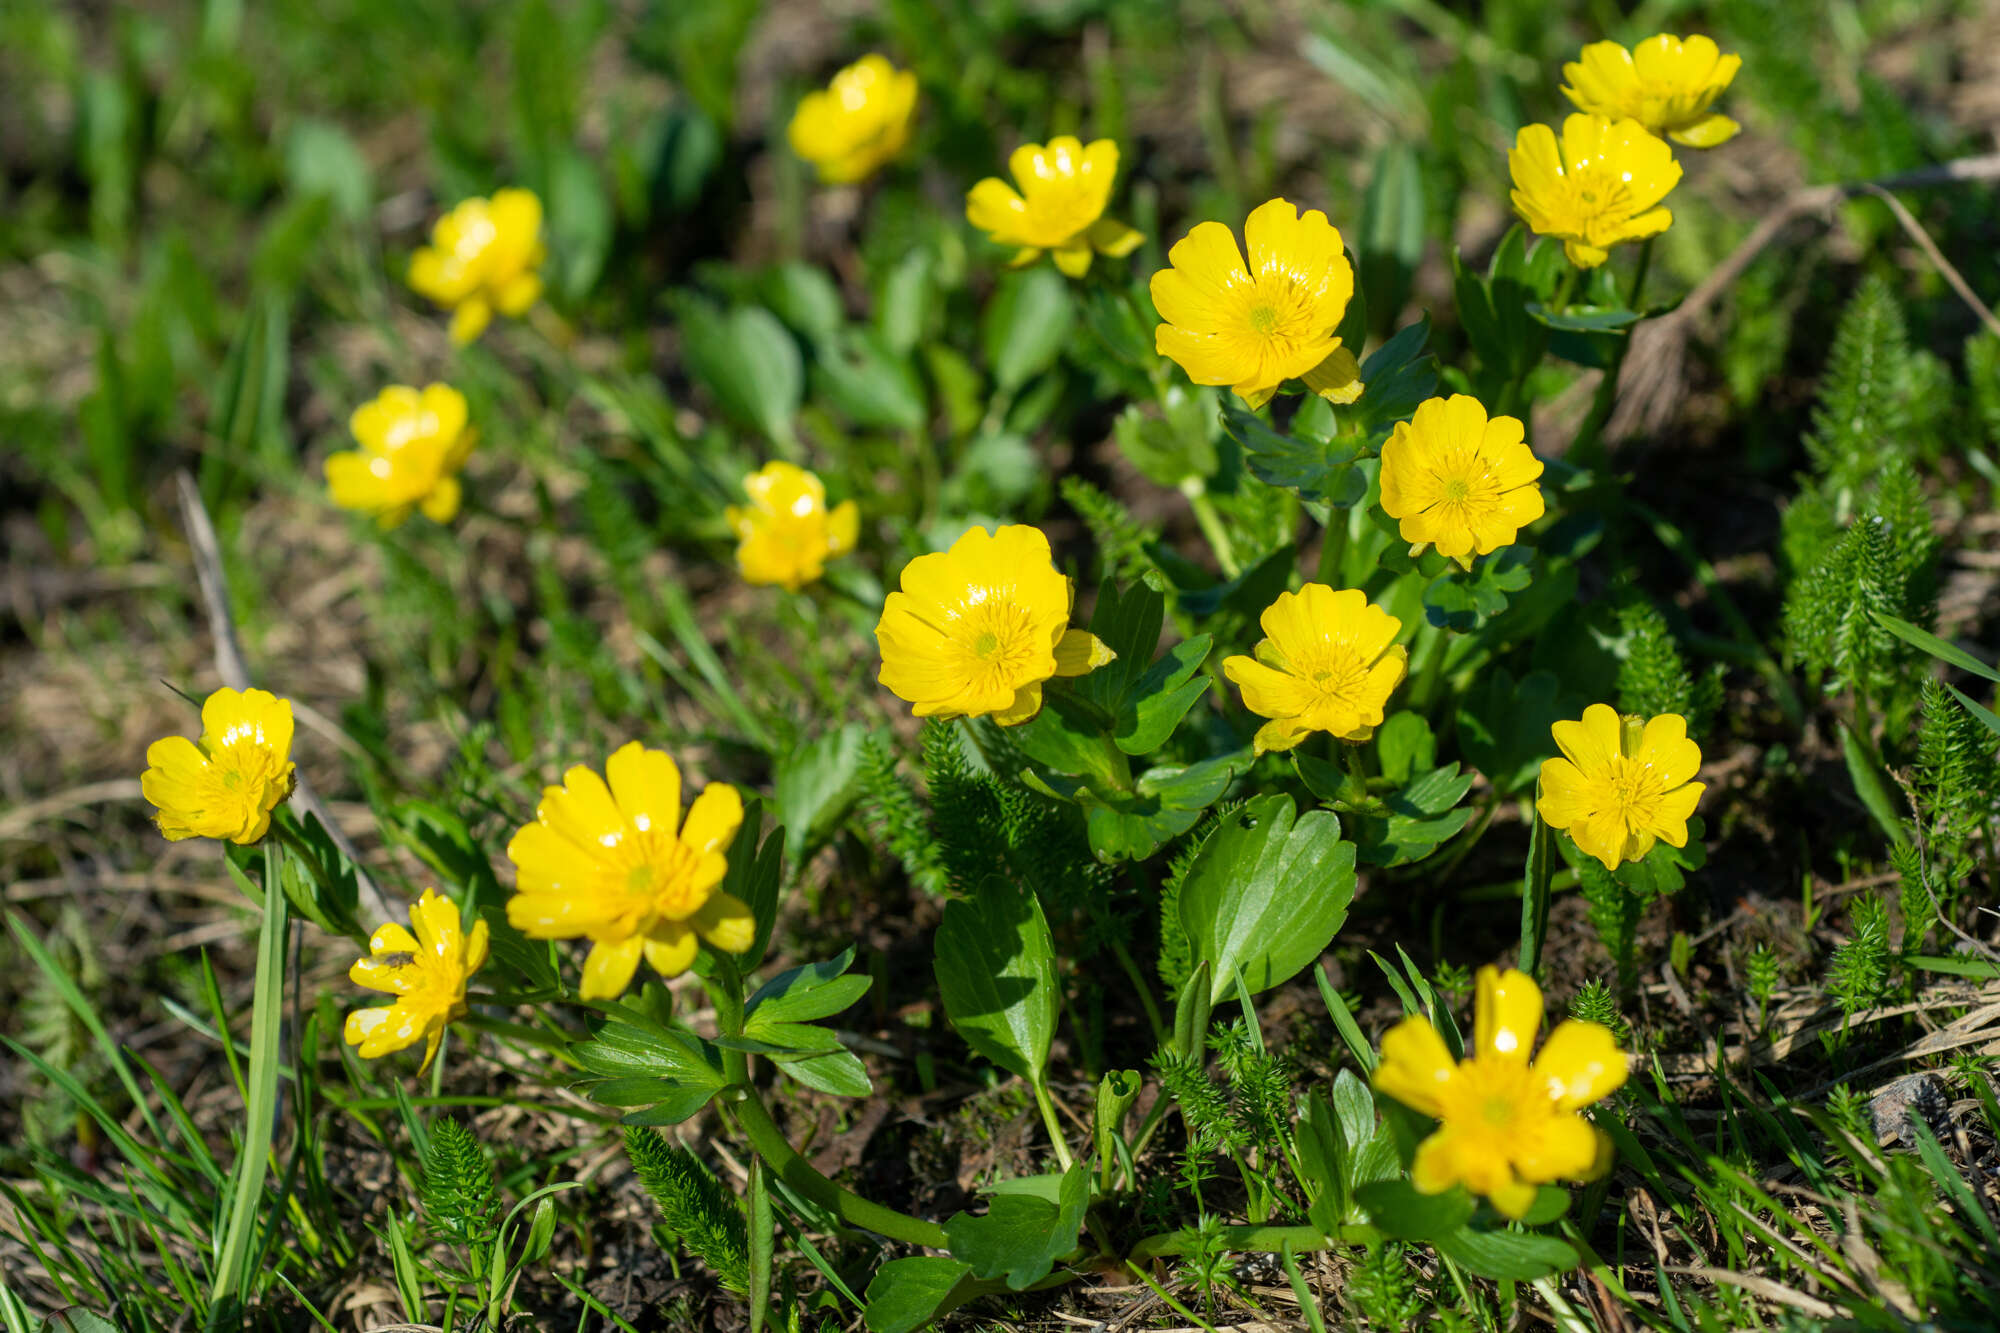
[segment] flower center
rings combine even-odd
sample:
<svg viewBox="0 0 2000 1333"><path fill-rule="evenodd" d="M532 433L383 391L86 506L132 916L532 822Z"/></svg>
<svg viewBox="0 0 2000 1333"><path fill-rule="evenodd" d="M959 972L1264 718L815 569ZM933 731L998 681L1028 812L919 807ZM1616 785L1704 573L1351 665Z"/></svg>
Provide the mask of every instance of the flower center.
<svg viewBox="0 0 2000 1333"><path fill-rule="evenodd" d="M956 637L963 676L974 688L988 692L1002 687L1017 688L1031 677L1035 645L1028 611L1008 600L985 600L968 605ZM975 594L990 590L974 589Z"/></svg>
<svg viewBox="0 0 2000 1333"><path fill-rule="evenodd" d="M1319 696L1319 701L1346 704L1352 702L1366 678L1369 664L1362 659L1360 654L1344 643L1331 643L1306 662L1299 663L1298 674L1311 684Z"/></svg>
<svg viewBox="0 0 2000 1333"><path fill-rule="evenodd" d="M1458 503L1467 500L1471 493L1470 483L1461 478L1452 478L1446 482L1443 491L1444 499L1448 502Z"/></svg>
<svg viewBox="0 0 2000 1333"><path fill-rule="evenodd" d="M1602 166L1593 164L1572 169L1572 201L1578 216L1578 230L1588 236L1600 229L1619 227L1633 214L1629 187L1623 175Z"/></svg>
<svg viewBox="0 0 2000 1333"><path fill-rule="evenodd" d="M1614 811L1629 828L1638 828L1653 823L1665 786L1652 766L1619 755L1612 759L1601 780L1601 791L1605 808Z"/></svg>
<svg viewBox="0 0 2000 1333"><path fill-rule="evenodd" d="M1000 640L998 636L989 630L979 636L974 645L974 654L982 660L990 660L1000 646Z"/></svg>
<svg viewBox="0 0 2000 1333"><path fill-rule="evenodd" d="M1251 327L1255 332L1268 335L1275 328L1278 318L1277 313L1270 305L1261 304L1251 307L1249 313L1249 320Z"/></svg>

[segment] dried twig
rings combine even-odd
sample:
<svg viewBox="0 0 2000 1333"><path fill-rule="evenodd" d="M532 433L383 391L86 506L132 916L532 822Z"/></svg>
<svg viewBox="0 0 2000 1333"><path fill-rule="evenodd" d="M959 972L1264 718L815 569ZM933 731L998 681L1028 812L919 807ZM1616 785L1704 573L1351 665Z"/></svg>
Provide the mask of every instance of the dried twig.
<svg viewBox="0 0 2000 1333"><path fill-rule="evenodd" d="M1961 182L2000 180L2000 153L1959 159L1869 181L1812 186L1794 191L1765 216L1736 249L1671 312L1637 327L1623 368L1617 406L1607 426L1608 438L1659 431L1670 422L1679 400L1687 341L1710 306L1741 277L1750 264L1794 222L1807 217L1827 218L1839 203L1861 193L1889 198L1888 191L1929 187ZM1957 291L1989 326L2000 332L1994 317L1917 226L1911 234ZM1896 199L1888 199L1900 222L1909 215Z"/></svg>
<svg viewBox="0 0 2000 1333"><path fill-rule="evenodd" d="M217 535L193 477L184 470L175 475L184 529L196 567L198 584L209 619L216 667L224 684L239 691L252 688L252 680L229 606L228 588ZM362 864L358 849L333 819L305 772L298 770L293 800L300 810L314 815L343 855L356 868L358 904L364 919L383 920L400 919Z"/></svg>

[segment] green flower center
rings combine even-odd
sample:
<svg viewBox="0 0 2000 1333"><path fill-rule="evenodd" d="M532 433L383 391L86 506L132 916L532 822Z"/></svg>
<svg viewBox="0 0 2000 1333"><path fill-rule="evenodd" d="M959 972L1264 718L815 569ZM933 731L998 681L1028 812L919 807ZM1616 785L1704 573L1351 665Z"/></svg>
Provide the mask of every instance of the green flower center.
<svg viewBox="0 0 2000 1333"><path fill-rule="evenodd" d="M1278 318L1276 310L1267 305L1256 305L1249 310L1249 321L1252 329L1259 334L1268 334L1277 326Z"/></svg>
<svg viewBox="0 0 2000 1333"><path fill-rule="evenodd" d="M999 638L995 633L988 631L980 635L974 644L974 652L981 660L990 659L1000 646Z"/></svg>
<svg viewBox="0 0 2000 1333"><path fill-rule="evenodd" d="M1468 482L1459 478L1455 478L1446 482L1443 489L1444 499L1449 502L1462 502L1469 498L1471 492L1471 488Z"/></svg>

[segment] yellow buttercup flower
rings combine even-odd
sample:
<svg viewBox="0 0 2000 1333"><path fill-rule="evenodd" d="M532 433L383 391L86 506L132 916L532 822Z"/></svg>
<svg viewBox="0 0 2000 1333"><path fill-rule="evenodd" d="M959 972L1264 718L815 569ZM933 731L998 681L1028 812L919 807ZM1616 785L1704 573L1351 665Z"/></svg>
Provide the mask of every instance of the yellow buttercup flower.
<svg viewBox="0 0 2000 1333"><path fill-rule="evenodd" d="M197 742L176 735L151 743L147 752L148 767L141 780L143 794L158 810L156 821L162 834L173 841L202 836L250 845L267 834L275 808L292 794L296 768L289 756L295 726L290 702L259 689L240 691L224 687L209 695L202 708L203 733Z"/></svg>
<svg viewBox="0 0 2000 1333"><path fill-rule="evenodd" d="M508 902L508 921L533 939L590 938L594 945L585 962L580 993L584 999L612 999L624 992L642 957L664 978L680 975L694 963L699 938L726 952L742 953L754 942L754 920L747 904L718 888L727 871L727 852L743 820L743 804L735 787L722 783L708 784L681 820L681 774L671 756L632 741L610 755L603 778L584 765L569 768L560 787L545 788L535 822L517 831L506 851L516 870L516 893Z"/></svg>
<svg viewBox="0 0 2000 1333"><path fill-rule="evenodd" d="M436 523L448 522L460 508L461 488L457 475L476 443L477 432L468 427L465 396L446 384L434 383L421 390L401 385L391 386L353 412L349 427L361 450L337 452L326 459L325 472L332 501L343 508L374 516L383 528L398 526L419 508Z"/></svg>
<svg viewBox="0 0 2000 1333"><path fill-rule="evenodd" d="M1275 198L1252 211L1244 226L1249 268L1229 228L1212 220L1198 224L1168 252L1170 267L1154 274L1149 289L1163 323L1156 330L1156 352L1177 362L1197 385L1229 385L1252 408L1265 404L1285 380L1302 379L1308 389L1336 403L1350 403L1362 392L1359 364L1335 333L1354 291L1353 274L1339 233L1317 209L1300 216L1294 204Z"/></svg>
<svg viewBox="0 0 2000 1333"><path fill-rule="evenodd" d="M795 153L816 167L821 181L832 185L859 182L896 157L909 142L918 89L915 74L897 69L883 56L871 53L836 73L827 89L812 92L802 98L789 125L788 138Z"/></svg>
<svg viewBox="0 0 2000 1333"><path fill-rule="evenodd" d="M727 506L724 516L739 540L737 558L744 581L758 585L780 585L793 592L821 578L826 560L849 553L858 538L859 511L851 499L828 510L824 485L816 474L788 462L774 461L746 477L743 484L751 502L748 506Z"/></svg>
<svg viewBox="0 0 2000 1333"><path fill-rule="evenodd" d="M984 527L972 527L947 552L922 555L903 568L899 590L889 594L876 630L882 658L880 683L913 706L916 716L960 717L992 716L1000 726L1029 722L1042 707L1044 683L1054 676L1081 676L1115 656L1095 635L1069 626L1073 597L1072 581L1055 569L1046 536L1034 527L1009 524L989 535Z"/></svg>
<svg viewBox="0 0 2000 1333"><path fill-rule="evenodd" d="M1742 64L1740 55L1723 55L1713 40L1702 34L1683 39L1663 32L1643 40L1630 50L1610 40L1585 45L1578 61L1564 64L1564 92L1581 111L1613 119L1629 118L1688 147L1713 148L1732 138L1741 128L1734 120L1710 109L1718 96L1729 86Z"/></svg>
<svg viewBox="0 0 2000 1333"><path fill-rule="evenodd" d="M1608 869L1643 858L1660 839L1677 848L1686 845L1687 825L1705 785L1692 780L1702 763L1698 745L1687 737L1685 719L1673 713L1648 719L1616 713L1609 705L1594 704L1586 708L1580 721L1558 721L1551 733L1563 756L1542 763L1537 805L1541 815L1553 828L1567 830L1582 851L1599 859Z"/></svg>
<svg viewBox="0 0 2000 1333"><path fill-rule="evenodd" d="M497 311L510 317L520 317L539 300L544 286L538 272L547 255L541 235L543 215L541 200L529 190L514 188L497 191L491 198L466 198L434 224L431 246L419 248L412 257L408 280L415 291L454 313L449 331L454 342L464 345L478 338Z"/></svg>
<svg viewBox="0 0 2000 1333"><path fill-rule="evenodd" d="M1429 545L1469 569L1475 554L1485 554L1512 542L1521 528L1542 517L1545 506L1536 480L1544 469L1525 442L1523 423L1512 416L1488 417L1482 404L1468 395L1424 401L1409 422L1398 423L1381 452L1380 490L1382 510L1397 521L1404 540Z"/></svg>
<svg viewBox="0 0 2000 1333"><path fill-rule="evenodd" d="M1267 637L1255 645L1254 656L1234 655L1223 662L1224 676L1239 687L1246 709L1270 720L1255 734L1256 753L1290 750L1310 733L1324 731L1343 741L1366 741L1383 719L1387 699L1407 673L1407 648L1394 642L1402 622L1368 600L1364 592L1308 582L1298 593L1282 593L1263 613L1259 621Z"/></svg>
<svg viewBox="0 0 2000 1333"><path fill-rule="evenodd" d="M348 975L354 984L397 997L392 1004L349 1012L344 1027L344 1039L362 1058L373 1059L407 1048L422 1039L427 1045L419 1074L429 1070L448 1024L466 1015L466 985L488 958L490 930L486 922L476 921L469 932L461 930L461 913L456 902L427 887L409 913L414 933L395 922L382 924L370 938L370 957L353 962Z"/></svg>
<svg viewBox="0 0 2000 1333"><path fill-rule="evenodd" d="M1559 146L1555 132L1545 125L1523 126L1509 155L1513 207L1537 234L1561 239L1570 262L1585 269L1603 264L1612 245L1657 235L1671 225L1671 211L1658 205L1680 180L1682 172L1668 145L1635 120L1572 113L1564 122Z"/></svg>
<svg viewBox="0 0 2000 1333"><path fill-rule="evenodd" d="M1540 987L1525 973L1486 966L1477 975L1474 1037L1470 1056L1456 1063L1429 1019L1409 1016L1385 1034L1373 1080L1377 1090L1438 1121L1440 1127L1420 1144L1411 1167L1411 1182L1419 1192L1439 1194L1459 1184L1490 1199L1497 1210L1514 1219L1526 1214L1541 1183L1599 1178L1609 1168L1613 1152L1608 1138L1577 1112L1614 1092L1628 1077L1629 1062L1610 1030L1598 1024L1568 1019L1557 1026L1531 1064L1529 1056L1544 1014Z"/></svg>
<svg viewBox="0 0 2000 1333"><path fill-rule="evenodd" d="M1120 150L1111 139L1099 139L1084 147L1076 137L1058 136L1045 145L1025 143L1010 156L1009 168L1020 190L995 177L980 180L967 194L967 220L1000 244L1020 247L1011 262L1016 268L1036 261L1044 251L1053 251L1055 265L1067 276L1082 278L1088 271L1094 252L1117 258L1129 254L1144 239L1136 229L1103 216L1117 171Z"/></svg>

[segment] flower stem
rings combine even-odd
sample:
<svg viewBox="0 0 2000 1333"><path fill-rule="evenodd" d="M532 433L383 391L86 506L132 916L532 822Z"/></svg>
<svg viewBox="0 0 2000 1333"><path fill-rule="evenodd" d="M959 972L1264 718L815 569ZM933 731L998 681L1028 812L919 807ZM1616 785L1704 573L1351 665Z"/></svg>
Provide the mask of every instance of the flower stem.
<svg viewBox="0 0 2000 1333"><path fill-rule="evenodd" d="M1378 1235L1371 1226L1342 1226L1336 1235L1328 1236L1311 1226L1227 1226L1220 1229L1221 1249L1232 1252L1279 1252L1288 1245L1294 1253L1324 1250L1343 1243L1363 1244ZM1141 1239L1128 1254L1134 1263L1157 1257L1197 1252L1205 1242L1195 1229L1180 1229Z"/></svg>
<svg viewBox="0 0 2000 1333"><path fill-rule="evenodd" d="M1214 553L1225 578L1234 579L1241 573L1241 567L1233 548L1233 544L1212 501L1198 479L1190 479L1189 483L1183 483L1182 490L1187 497L1194 515Z"/></svg>
<svg viewBox="0 0 2000 1333"><path fill-rule="evenodd" d="M850 1225L893 1239L934 1249L947 1249L948 1241L943 1227L873 1202L843 1188L815 1169L788 1143L755 1088L743 1083L734 1088L739 1099L729 1109L751 1146L779 1178L802 1195L828 1209Z"/></svg>
<svg viewBox="0 0 2000 1333"><path fill-rule="evenodd" d="M1045 1086L1040 1082L1034 1082L1033 1087L1034 1095L1046 1129L1062 1169L1066 1171L1072 1166L1073 1161L1052 1100Z"/></svg>
<svg viewBox="0 0 2000 1333"><path fill-rule="evenodd" d="M1131 981L1157 1043L1165 1044L1171 1034L1164 1025L1162 1017L1148 985L1131 954L1121 939L1113 938L1110 942L1110 947L1116 959Z"/></svg>

